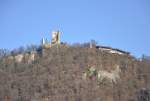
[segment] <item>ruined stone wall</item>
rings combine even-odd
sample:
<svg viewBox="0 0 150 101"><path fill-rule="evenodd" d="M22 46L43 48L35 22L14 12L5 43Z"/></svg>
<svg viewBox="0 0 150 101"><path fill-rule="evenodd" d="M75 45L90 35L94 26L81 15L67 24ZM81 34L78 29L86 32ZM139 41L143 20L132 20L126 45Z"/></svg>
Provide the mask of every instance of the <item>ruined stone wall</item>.
<svg viewBox="0 0 150 101"><path fill-rule="evenodd" d="M58 31L53 31L52 34L52 44L51 42L52 45L59 44L60 44L60 32Z"/></svg>

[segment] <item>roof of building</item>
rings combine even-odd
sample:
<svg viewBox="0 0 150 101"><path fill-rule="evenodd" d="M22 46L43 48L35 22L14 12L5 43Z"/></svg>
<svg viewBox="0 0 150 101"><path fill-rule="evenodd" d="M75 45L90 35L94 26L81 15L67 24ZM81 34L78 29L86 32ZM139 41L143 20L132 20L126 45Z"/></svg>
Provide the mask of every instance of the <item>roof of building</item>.
<svg viewBox="0 0 150 101"><path fill-rule="evenodd" d="M114 48L107 46L96 46L96 48L107 49L108 49L120 52L126 54L130 54L130 52L125 51L115 48Z"/></svg>

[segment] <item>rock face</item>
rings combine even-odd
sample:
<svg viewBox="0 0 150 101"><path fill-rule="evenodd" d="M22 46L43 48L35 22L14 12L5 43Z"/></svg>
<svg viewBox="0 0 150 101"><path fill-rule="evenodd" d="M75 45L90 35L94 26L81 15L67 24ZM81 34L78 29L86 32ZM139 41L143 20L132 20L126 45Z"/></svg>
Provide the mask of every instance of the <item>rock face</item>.
<svg viewBox="0 0 150 101"><path fill-rule="evenodd" d="M10 63L14 61L15 63L19 63L24 62L29 63L29 64L33 62L35 59L36 52L28 52L30 53L20 54L13 56L8 56L8 57L4 59L7 63Z"/></svg>
<svg viewBox="0 0 150 101"><path fill-rule="evenodd" d="M24 55L23 54L19 54L15 56L14 55L15 62L19 63L22 62L22 61L24 57Z"/></svg>
<svg viewBox="0 0 150 101"><path fill-rule="evenodd" d="M113 70L110 72L103 70L98 71L98 79L101 83L104 79L107 80L112 83L117 83L117 81L120 77L119 72L120 74L121 70L118 64L115 69L116 70Z"/></svg>
<svg viewBox="0 0 150 101"><path fill-rule="evenodd" d="M90 67L86 72L84 72L82 77L85 81L87 77L88 78L96 77L97 81L99 81L99 83L103 83L105 81L109 81L107 82L114 84L112 83L117 83L117 80L119 80L120 76L119 74L121 73L121 69L120 69L119 65L115 65L115 69L110 71L110 72L106 70L98 70L94 67Z"/></svg>
<svg viewBox="0 0 150 101"><path fill-rule="evenodd" d="M32 63L35 59L35 53L33 52L32 51L28 58L28 63Z"/></svg>

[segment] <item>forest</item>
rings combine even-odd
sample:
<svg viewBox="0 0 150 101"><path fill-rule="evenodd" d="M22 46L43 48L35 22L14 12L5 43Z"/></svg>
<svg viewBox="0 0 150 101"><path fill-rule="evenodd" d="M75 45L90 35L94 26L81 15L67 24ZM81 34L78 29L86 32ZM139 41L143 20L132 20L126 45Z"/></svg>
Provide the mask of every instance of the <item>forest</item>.
<svg viewBox="0 0 150 101"><path fill-rule="evenodd" d="M125 55L111 54L107 52L99 50L95 47L89 48L87 43L82 44L76 44L65 46L60 45L56 47L52 47L49 49L44 49L39 46L33 45L25 48L21 47L12 51L4 49L0 49L0 101L150 101L150 94L148 95L141 93L143 91L150 90L150 60L149 56L143 55L140 60L133 56L129 55ZM83 80L83 75L90 67L94 66L98 70L104 70L110 72L114 69L116 64L120 67L121 71L119 74L120 78L117 81L117 83L112 83L107 80L103 80L103 82L99 83L95 76L89 77ZM13 60L10 61L8 58L10 56L14 56L18 54L24 54L32 51L36 51L35 56L35 60L29 63L24 60L22 62L18 63Z"/></svg>

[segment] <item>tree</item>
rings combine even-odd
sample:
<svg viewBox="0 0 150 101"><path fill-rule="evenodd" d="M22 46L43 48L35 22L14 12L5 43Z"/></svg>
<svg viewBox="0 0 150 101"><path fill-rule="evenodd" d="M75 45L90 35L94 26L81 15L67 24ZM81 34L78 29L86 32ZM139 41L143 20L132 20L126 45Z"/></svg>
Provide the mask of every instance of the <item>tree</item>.
<svg viewBox="0 0 150 101"><path fill-rule="evenodd" d="M8 55L9 55L10 51L9 53L9 50L5 49L0 49L0 58L4 57Z"/></svg>

